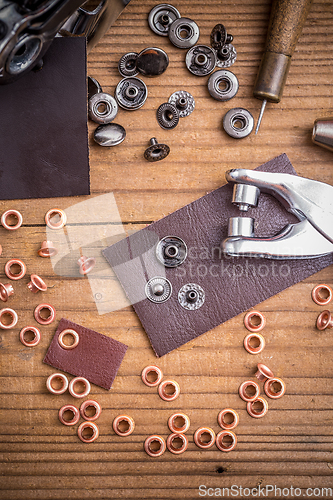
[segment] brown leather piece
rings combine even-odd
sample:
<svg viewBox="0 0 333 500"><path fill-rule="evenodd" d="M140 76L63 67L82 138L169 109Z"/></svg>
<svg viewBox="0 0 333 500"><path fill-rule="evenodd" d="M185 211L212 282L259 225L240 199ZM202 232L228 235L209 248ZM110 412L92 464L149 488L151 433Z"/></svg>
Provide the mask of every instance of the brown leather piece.
<svg viewBox="0 0 333 500"><path fill-rule="evenodd" d="M125 239L109 247L102 252L114 270L133 306L149 338L156 355L161 356L167 353L287 288L329 265L333 262L333 255L307 260L287 260L281 261L253 258L228 258L219 254L220 243L227 235L227 223L229 217L240 216L240 212L231 202L232 186L227 184ZM288 223L299 222L296 218L285 210L275 198L267 194L260 194L258 208L250 209L247 216L255 218L255 236L273 236ZM155 254L155 247L158 240L168 235L178 236L186 242L188 249L187 260L178 268L162 268L158 266ZM157 275L165 275L171 282L173 289L172 297L164 303L156 304L145 298L144 289L146 281ZM181 287L188 283L197 283L205 290L205 303L200 309L193 311L186 310L179 305L177 296ZM261 166L257 170L296 174L287 156L283 154Z"/></svg>
<svg viewBox="0 0 333 500"><path fill-rule="evenodd" d="M89 180L89 160L87 122L86 44L85 38L56 38L45 55L43 69L37 72L30 72L14 83L0 86L0 107L1 111L0 130L0 199L17 199L85 195L90 193Z"/></svg>
<svg viewBox="0 0 333 500"><path fill-rule="evenodd" d="M43 362L63 371L67 372L73 375L85 377L90 382L108 390L110 390L119 368L126 352L128 346L118 341L87 328L62 318L59 323L58 327L49 347ZM79 343L75 348L66 350L59 345L58 340L59 334L65 329L74 329L79 335Z"/></svg>

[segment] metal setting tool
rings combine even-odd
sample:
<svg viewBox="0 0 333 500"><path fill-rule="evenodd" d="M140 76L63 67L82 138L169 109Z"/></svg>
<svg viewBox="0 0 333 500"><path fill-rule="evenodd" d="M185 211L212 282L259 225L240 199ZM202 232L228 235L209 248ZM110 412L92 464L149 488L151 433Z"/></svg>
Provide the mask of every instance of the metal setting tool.
<svg viewBox="0 0 333 500"><path fill-rule="evenodd" d="M316 119L314 123L312 137L312 141L316 144L332 151L333 151L333 118Z"/></svg>

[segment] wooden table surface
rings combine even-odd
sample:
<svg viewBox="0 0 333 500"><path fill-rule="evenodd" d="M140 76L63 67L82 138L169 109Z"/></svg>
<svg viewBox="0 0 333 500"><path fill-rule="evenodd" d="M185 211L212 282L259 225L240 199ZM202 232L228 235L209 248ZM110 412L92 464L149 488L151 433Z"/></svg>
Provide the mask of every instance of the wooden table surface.
<svg viewBox="0 0 333 500"><path fill-rule="evenodd" d="M238 59L231 69L239 79L239 92L231 102L217 102L209 96L206 86L207 78L191 76L184 64L185 52L173 46L167 38L155 35L147 25L148 12L156 4L151 0L132 0L115 24L88 56L88 74L96 78L106 92L113 93L119 78L116 65L123 54L152 46L159 46L169 54L170 64L164 75L154 79L143 78L148 87L149 96L143 108L135 112L120 110L116 119L127 131L126 141L116 148L102 148L93 143L92 135L95 125L89 122L91 197L4 201L0 203L1 212L14 207L22 212L25 224L16 232L1 231L2 254L0 279L5 282L4 263L11 257L23 258L29 270L41 275L50 287L42 298L27 291L28 276L14 284L15 292L7 304L19 313L18 327L1 333L1 388L2 392L1 433L1 499L158 499L199 498L199 486L218 488L235 486L234 496L253 498L258 491L240 493L240 489L271 485L288 489L274 498L293 498L291 486L325 499L321 488L333 488L332 333L315 329L316 318L323 308L312 301L311 290L318 283L332 284L332 267L328 268L258 305L268 321L263 333L267 344L262 354L253 357L245 351L242 344L246 332L240 315L160 359L156 358L132 306L99 316L87 278L59 277L53 270L49 259L38 258L37 251L45 236L44 213L55 206L63 209L105 193L114 194L125 231L129 233L139 229L224 184L224 171L236 167L254 168L285 151L298 174L332 184L332 153L312 144L311 133L314 119L332 114L333 40L333 5L331 0L315 0L295 52L282 102L276 105L268 104L259 133L240 140L231 139L222 131L222 117L230 107L245 107L257 118L261 103L252 97L252 90L265 40L271 1L238 0L234 2L218 0L207 2L181 0L175 5L184 17L192 18L200 26L200 43L209 45L209 35L214 25L222 21L233 37ZM42 361L61 316L128 344L129 348L110 392L93 385L91 394L104 409L99 420L100 437L92 444L83 444L77 437L77 426L67 428L59 423L57 413L62 404L74 402L70 395L52 396L45 387L46 378L55 370ZM240 382L253 377L258 360L267 364L287 383L287 393L281 400L269 400L269 412L263 419L251 419L237 393ZM183 410L191 419L188 451L179 457L168 452L158 459L148 457L143 450L143 441L152 433L168 436L167 420L172 411ZM215 446L208 450L199 450L193 442L193 433L200 425L210 426L218 433L217 413L227 406L239 412L238 445L232 453L219 452ZM188 90L196 100L195 111L172 131L161 130L156 120L155 111L175 90ZM36 348L25 348L19 341L19 329L33 321L32 310L43 299L56 307L57 322L42 328L42 340ZM180 383L181 395L175 402L165 403L158 397L156 388L147 388L139 378L143 367L153 363ZM150 138L155 136L170 146L172 152L163 162L149 163L142 157ZM121 413L132 415L136 425L134 433L125 439L112 431L112 420Z"/></svg>

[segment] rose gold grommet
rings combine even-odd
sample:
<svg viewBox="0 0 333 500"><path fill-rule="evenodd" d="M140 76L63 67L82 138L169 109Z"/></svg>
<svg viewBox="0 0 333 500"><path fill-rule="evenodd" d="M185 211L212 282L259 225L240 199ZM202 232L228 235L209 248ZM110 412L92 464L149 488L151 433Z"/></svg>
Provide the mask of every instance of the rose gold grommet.
<svg viewBox="0 0 333 500"><path fill-rule="evenodd" d="M159 385L158 390L159 395L163 400L168 401L172 401L176 399L179 396L180 392L180 388L179 384L175 381L169 380L165 380Z"/></svg>
<svg viewBox="0 0 333 500"><path fill-rule="evenodd" d="M27 326L21 330L19 336L20 340L24 345L28 347L32 347L36 346L40 342L41 338L40 330L37 328L33 326ZM25 335L25 334L29 332L32 333L34 339L30 340L26 340Z"/></svg>
<svg viewBox="0 0 333 500"><path fill-rule="evenodd" d="M169 451L174 454L181 454L186 451L186 450L188 446L188 439L184 434L180 433L174 433L168 436L166 444ZM180 444L180 446L177 445Z"/></svg>
<svg viewBox="0 0 333 500"><path fill-rule="evenodd" d="M248 401L253 401L259 397L260 393L260 388L257 382L251 380L247 380L240 385L239 390L239 394L241 398L245 401L250 402Z"/></svg>
<svg viewBox="0 0 333 500"><path fill-rule="evenodd" d="M264 337L260 334L256 333L249 333L244 339L244 347L249 353L254 354L259 354L264 349L265 345L265 341ZM258 345L253 345L253 341L257 344Z"/></svg>
<svg viewBox="0 0 333 500"><path fill-rule="evenodd" d="M69 389L69 392L73 397L78 398L82 398L87 396L90 392L91 387L89 382L86 378L82 377L76 377L70 381L68 389ZM75 389L75 384L78 384L76 383L81 383L83 384L85 388L83 392L78 393Z"/></svg>
<svg viewBox="0 0 333 500"><path fill-rule="evenodd" d="M2 214L1 219L1 223L4 228L8 230L16 230L21 226L23 222L23 218L20 212L16 210L7 210ZM9 225L7 221L10 216L14 216L17 220L16 224L12 225Z"/></svg>
<svg viewBox="0 0 333 500"><path fill-rule="evenodd" d="M74 349L79 343L79 335L75 330L71 329L66 329L61 332L60 333L58 337L58 342L60 346L64 349L69 350ZM71 336L73 340L74 339L73 343L68 345L64 343L64 338L66 335Z"/></svg>
<svg viewBox="0 0 333 500"><path fill-rule="evenodd" d="M57 395L62 394L67 390L68 386L68 380L67 378L64 374L60 373L54 373L49 376L46 382L47 389L53 394ZM52 383L56 378L62 382L62 386L58 389L54 388L52 385Z"/></svg>
<svg viewBox="0 0 333 500"><path fill-rule="evenodd" d="M14 280L18 280L22 278L26 273L26 266L23 261L22 261L18 259L11 259L6 263L5 268L5 273L9 279ZM10 270L13 265L17 265L20 269L18 273L14 273Z"/></svg>
<svg viewBox="0 0 333 500"><path fill-rule="evenodd" d="M266 381L264 385L264 390L267 396L273 399L277 399L281 397L285 394L286 388L286 386L283 380L279 378L275 377L267 380ZM276 391L276 387L277 385L277 389Z"/></svg>
<svg viewBox="0 0 333 500"><path fill-rule="evenodd" d="M244 324L247 329L251 332L257 332L261 330L265 327L266 321L266 320L263 314L258 311L250 311L245 315L244 320Z"/></svg>
<svg viewBox="0 0 333 500"><path fill-rule="evenodd" d="M170 431L175 434L180 433L186 433L190 426L190 420L188 416L186 414L182 413L175 413L169 417L168 424Z"/></svg>
<svg viewBox="0 0 333 500"><path fill-rule="evenodd" d="M154 435L150 436L146 439L144 444L144 448L147 454L152 457L158 457L162 455L165 452L166 448L166 443L163 437L157 435ZM155 448L155 445L157 449L153 449ZM151 445L156 444L153 446Z"/></svg>
<svg viewBox="0 0 333 500"><path fill-rule="evenodd" d="M255 418L260 418L267 414L268 408L268 404L266 400L262 397L259 397L255 400L247 403L247 411L249 415ZM255 407L257 406L260 405L260 410Z"/></svg>
<svg viewBox="0 0 333 500"><path fill-rule="evenodd" d="M94 267L96 263L96 259L92 257L88 258L84 256L81 256L78 260L79 269L79 273L82 275L85 275L89 273Z"/></svg>
<svg viewBox="0 0 333 500"><path fill-rule="evenodd" d="M320 284L316 286L315 286L312 291L312 298L315 303L319 305L326 305L332 300L333 294L332 288L325 284Z"/></svg>
<svg viewBox="0 0 333 500"><path fill-rule="evenodd" d="M67 217L64 211L60 209L54 208L55 209L50 209L45 215L45 221L48 227L52 229L58 229L63 228L67 221Z"/></svg>
<svg viewBox="0 0 333 500"><path fill-rule="evenodd" d="M159 385L163 378L163 374L160 368L156 366L152 365L144 368L141 375L142 379L142 380L147 386L152 387Z"/></svg>
<svg viewBox="0 0 333 500"><path fill-rule="evenodd" d="M125 415L118 415L113 421L113 426L114 432L120 436L125 437L130 435L134 431L135 425L133 418L129 416Z"/></svg>
<svg viewBox="0 0 333 500"><path fill-rule="evenodd" d="M222 429L227 430L231 430L235 428L238 425L239 421L239 417L238 413L234 410L230 408L227 408L220 411L217 418L218 422L218 423Z"/></svg>
<svg viewBox="0 0 333 500"><path fill-rule="evenodd" d="M81 423L79 427L78 428L78 436L82 442L87 443L91 443L97 439L99 435L99 430L97 426L94 422L87 421L82 423ZM91 433L92 433L90 437L88 437L84 436L84 433L85 429L90 429Z"/></svg>
<svg viewBox="0 0 333 500"><path fill-rule="evenodd" d="M8 308L3 308L5 309L0 310L0 328L3 329L9 329L14 328L18 321L18 316L16 312L12 309ZM5 316L10 317L11 321L7 324L2 321Z"/></svg>
<svg viewBox="0 0 333 500"><path fill-rule="evenodd" d="M47 325L53 322L55 318L56 313L54 307L49 304L43 303L42 303L35 308L34 312L34 316L37 322L42 325ZM45 310L49 312L49 316L45 318L44 319L41 315L42 310Z"/></svg>
<svg viewBox="0 0 333 500"><path fill-rule="evenodd" d="M237 443L237 437L235 433L229 430L224 430L220 432L219 432L216 437L216 445L219 450L225 452L229 452L233 450L236 447ZM227 441L232 440L229 442Z"/></svg>
<svg viewBox="0 0 333 500"><path fill-rule="evenodd" d="M194 436L194 441L197 446L203 449L207 449L214 445L216 437L215 438L215 433L211 428L205 427L200 427L195 431Z"/></svg>
<svg viewBox="0 0 333 500"><path fill-rule="evenodd" d="M41 291L43 292L47 290L47 286L43 279L38 276L39 275L33 274L31 276L31 280L27 285L27 286L31 292L36 293L39 291Z"/></svg>
<svg viewBox="0 0 333 500"><path fill-rule="evenodd" d="M45 258L50 257L57 255L58 251L54 246L52 242L50 241L43 241L41 245L41 247L38 251L38 255L41 257Z"/></svg>
<svg viewBox="0 0 333 500"><path fill-rule="evenodd" d="M82 417L86 420L90 421L94 421L98 419L101 414L101 407L99 403L97 401L93 400L86 400L81 404L80 409L80 413ZM95 412L94 414L90 415L86 412L88 408L93 408Z"/></svg>
<svg viewBox="0 0 333 500"><path fill-rule="evenodd" d="M333 323L332 314L327 310L323 310L319 315L317 319L316 325L319 330L329 329L333 328Z"/></svg>
<svg viewBox="0 0 333 500"><path fill-rule="evenodd" d="M4 302L6 302L8 299L10 295L14 294L14 290L12 285L10 284L4 284L0 283L0 299Z"/></svg>
<svg viewBox="0 0 333 500"><path fill-rule="evenodd" d="M80 413L78 409L73 405L68 404L60 408L59 413L59 419L61 423L67 426L71 426L76 424L79 421L80 417ZM66 412L71 413L72 413L72 418L70 419L66 419L64 415L65 415Z"/></svg>
<svg viewBox="0 0 333 500"><path fill-rule="evenodd" d="M270 378L274 378L274 375L272 371L265 365L261 363L258 363L257 366L258 369L255 375L259 381L265 381L265 380Z"/></svg>

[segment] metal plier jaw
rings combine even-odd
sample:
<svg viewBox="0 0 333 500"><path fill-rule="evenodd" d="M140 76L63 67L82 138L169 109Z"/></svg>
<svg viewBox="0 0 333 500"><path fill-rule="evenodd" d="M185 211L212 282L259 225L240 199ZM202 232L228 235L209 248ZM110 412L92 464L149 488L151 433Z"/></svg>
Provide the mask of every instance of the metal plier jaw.
<svg viewBox="0 0 333 500"><path fill-rule="evenodd" d="M333 187L324 183L290 174L263 172L244 169L234 169L226 172L226 178L228 182L238 185L256 186L262 192L270 194L277 198L285 208L299 219L299 223L286 225L279 233L272 237L263 237L257 238L249 234L247 230L242 233L242 227L249 227L241 222L246 218L237 218L237 224L229 224L229 231L228 236L222 243L222 250L226 255L235 256L261 257L275 259L294 259L313 258L333 253ZM244 211L244 206L240 204L239 208ZM235 226L239 229L234 231Z"/></svg>

